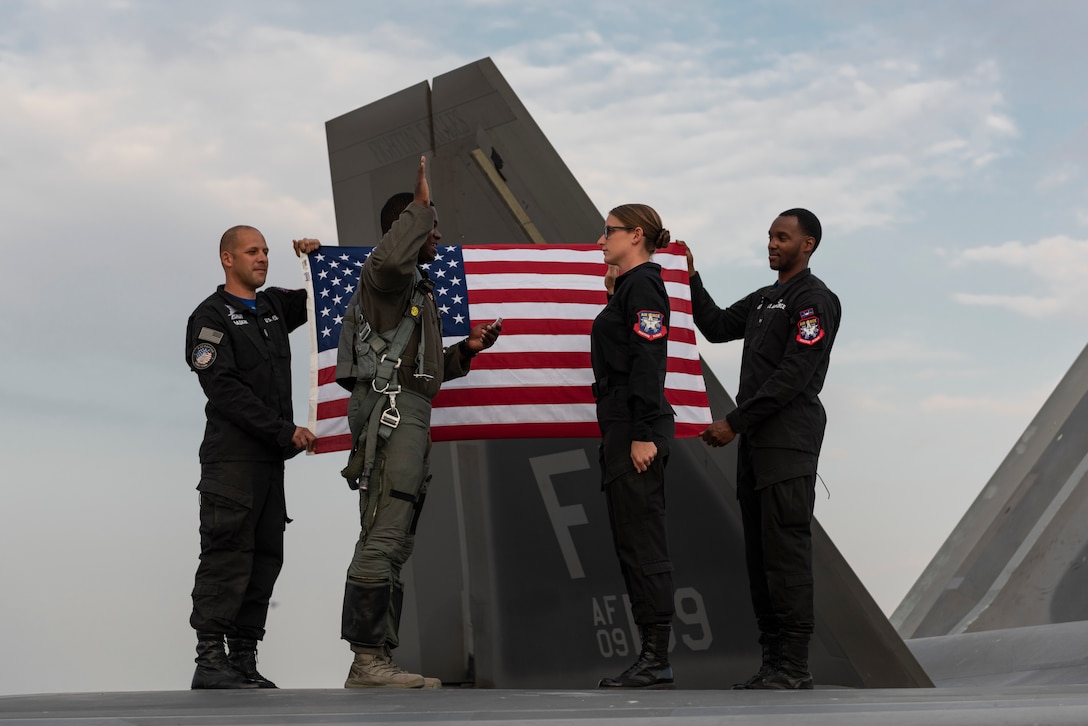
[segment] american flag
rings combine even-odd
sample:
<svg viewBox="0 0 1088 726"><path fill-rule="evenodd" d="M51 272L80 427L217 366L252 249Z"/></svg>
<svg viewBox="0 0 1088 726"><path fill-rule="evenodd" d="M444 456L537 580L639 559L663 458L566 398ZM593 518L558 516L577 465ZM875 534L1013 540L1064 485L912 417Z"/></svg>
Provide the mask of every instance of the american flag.
<svg viewBox="0 0 1088 726"><path fill-rule="evenodd" d="M432 408L432 440L437 441L510 438L575 438L600 436L591 388L590 339L591 323L606 303L603 281L606 269L599 246L592 245L483 245L439 247L437 259L425 267L435 283L434 293L442 318L444 346L454 345L467 336L473 326L503 317L502 333L495 345L474 357L468 376L444 382ZM334 374L338 343L345 307L359 282L359 271L372 247L323 247L302 258L310 305L311 371L309 427L317 435L317 453L351 449L346 415L349 393L336 383ZM653 256L661 269L671 303L665 395L676 411L676 436L693 437L712 421L696 343L684 249L675 244Z"/></svg>

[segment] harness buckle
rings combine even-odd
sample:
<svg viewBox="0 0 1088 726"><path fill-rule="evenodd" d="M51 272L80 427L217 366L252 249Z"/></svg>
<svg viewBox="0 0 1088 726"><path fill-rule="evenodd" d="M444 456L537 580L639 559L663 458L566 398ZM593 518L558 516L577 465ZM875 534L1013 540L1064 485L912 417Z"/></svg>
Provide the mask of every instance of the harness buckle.
<svg viewBox="0 0 1088 726"><path fill-rule="evenodd" d="M401 415L399 411L396 407L396 392L388 393L390 401L390 407L382 412L380 419L381 424L391 429L396 429L401 420Z"/></svg>

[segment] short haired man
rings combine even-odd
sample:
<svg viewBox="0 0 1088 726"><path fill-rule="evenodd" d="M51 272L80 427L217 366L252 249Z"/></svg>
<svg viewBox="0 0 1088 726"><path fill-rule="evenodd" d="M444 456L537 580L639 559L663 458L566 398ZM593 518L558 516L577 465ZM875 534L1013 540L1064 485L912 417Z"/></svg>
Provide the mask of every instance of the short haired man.
<svg viewBox="0 0 1088 726"><path fill-rule="evenodd" d="M346 688L389 687L416 688L441 686L438 680L405 671L392 661L391 651L399 645L399 627L403 602L402 568L412 553L416 528L426 494L429 472L431 401L444 381L468 374L473 356L494 344L500 331L497 325L475 325L467 339L444 350L442 343L441 322L425 267L437 259L438 215L430 199L425 157L420 159L414 192L392 196L381 213L383 236L362 268L359 285L349 302L339 342L336 381L352 392L347 409L354 447L345 475L353 488L359 488L361 529L346 579L342 616L342 635L355 655L345 683ZM382 348L385 371L366 360L375 346Z"/></svg>
<svg viewBox="0 0 1088 726"><path fill-rule="evenodd" d="M763 652L763 661L759 671L736 689L811 689L814 683L808 668L809 643L814 629L811 527L817 465L827 418L819 398L842 313L838 297L808 269L809 259L821 241L822 229L818 218L807 209L796 208L784 211L772 222L768 234L768 266L779 274L776 283L758 290L723 310L716 305L695 271L691 249L687 249L694 322L711 343L745 339L736 408L702 432L702 438L709 446L725 446L739 435L737 488L742 517L749 585Z"/></svg>
<svg viewBox="0 0 1088 726"><path fill-rule="evenodd" d="M220 258L226 281L194 310L188 321L186 336L186 363L195 372L207 398L205 435L200 447L200 560L192 593L193 607L190 622L197 633L197 657L192 689L277 687L256 669L256 643L263 639L270 598L283 561L283 536L287 518L283 481L285 460L313 447L314 433L293 423L288 333L306 321L306 290L258 289L264 285L268 269L268 248L261 231L249 226L233 226L220 240ZM296 255L316 249L319 244L314 238L293 241Z"/></svg>

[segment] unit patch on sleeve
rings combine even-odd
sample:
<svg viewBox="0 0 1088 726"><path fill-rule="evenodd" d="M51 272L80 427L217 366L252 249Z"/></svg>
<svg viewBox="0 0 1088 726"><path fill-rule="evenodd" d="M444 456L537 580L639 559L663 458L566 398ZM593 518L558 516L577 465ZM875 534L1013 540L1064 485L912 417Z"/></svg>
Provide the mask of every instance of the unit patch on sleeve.
<svg viewBox="0 0 1088 726"><path fill-rule="evenodd" d="M801 311L799 323L797 323L798 333L796 338L797 342L807 345L813 345L824 337L825 332L820 323L819 317L815 315L815 311L812 307Z"/></svg>
<svg viewBox="0 0 1088 726"><path fill-rule="evenodd" d="M667 329L663 322L664 317L663 313L656 311L639 311L638 316L638 320L633 329L639 335L649 340L655 340L663 337L667 335Z"/></svg>
<svg viewBox="0 0 1088 726"><path fill-rule="evenodd" d="M217 355L215 347L211 344L206 342L201 342L195 346L192 352L191 359L194 368L198 370L204 370L211 366Z"/></svg>

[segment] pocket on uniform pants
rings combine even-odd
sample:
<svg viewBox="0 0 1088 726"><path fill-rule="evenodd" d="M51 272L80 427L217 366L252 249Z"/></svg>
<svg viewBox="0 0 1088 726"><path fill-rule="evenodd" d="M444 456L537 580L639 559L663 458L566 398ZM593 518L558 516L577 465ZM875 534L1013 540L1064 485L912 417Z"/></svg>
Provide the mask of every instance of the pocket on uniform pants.
<svg viewBox="0 0 1088 726"><path fill-rule="evenodd" d="M811 525L815 498L814 494L813 477L797 477L772 485L774 499L776 503L776 518L781 526L794 528L807 527Z"/></svg>
<svg viewBox="0 0 1088 726"><path fill-rule="evenodd" d="M214 494L247 509L252 508L253 500L252 487L250 483L251 471L249 462L214 462L201 465L201 478L196 489L202 493Z"/></svg>

